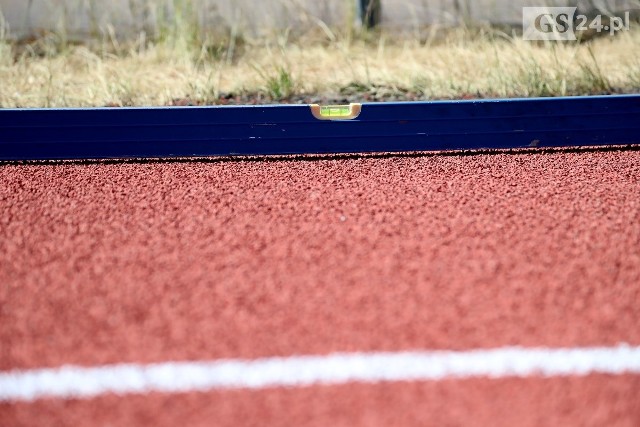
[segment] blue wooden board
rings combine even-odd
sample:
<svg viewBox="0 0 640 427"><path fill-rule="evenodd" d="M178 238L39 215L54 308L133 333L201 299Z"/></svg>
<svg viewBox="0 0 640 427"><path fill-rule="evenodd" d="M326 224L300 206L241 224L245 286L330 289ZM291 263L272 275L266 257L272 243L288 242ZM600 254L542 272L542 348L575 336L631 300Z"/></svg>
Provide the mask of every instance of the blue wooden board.
<svg viewBox="0 0 640 427"><path fill-rule="evenodd" d="M135 158L151 158L205 156L305 154L492 149L530 147L554 147L635 144L640 143L640 95L611 96L391 103L363 103L360 115L354 120L331 121L315 119L307 105L138 108L52 109L0 109L0 160Z"/></svg>

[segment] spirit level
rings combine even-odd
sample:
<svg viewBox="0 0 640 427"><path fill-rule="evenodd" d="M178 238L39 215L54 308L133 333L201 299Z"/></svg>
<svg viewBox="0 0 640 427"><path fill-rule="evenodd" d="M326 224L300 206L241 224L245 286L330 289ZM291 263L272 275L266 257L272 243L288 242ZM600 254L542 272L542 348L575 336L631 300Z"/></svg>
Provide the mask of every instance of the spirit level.
<svg viewBox="0 0 640 427"><path fill-rule="evenodd" d="M640 143L640 95L612 96L387 103L352 104L347 106L291 105L267 106L132 108L64 109L0 109L0 160L123 158L146 158L208 156L420 151L611 145Z"/></svg>

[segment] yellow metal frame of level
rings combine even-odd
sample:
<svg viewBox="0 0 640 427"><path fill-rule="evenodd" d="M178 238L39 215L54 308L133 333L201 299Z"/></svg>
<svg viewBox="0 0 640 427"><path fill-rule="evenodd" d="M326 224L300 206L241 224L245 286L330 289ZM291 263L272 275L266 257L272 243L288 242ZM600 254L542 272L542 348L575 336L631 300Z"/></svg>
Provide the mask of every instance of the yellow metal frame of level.
<svg viewBox="0 0 640 427"><path fill-rule="evenodd" d="M311 111L314 117L319 120L351 120L357 118L360 114L363 106L359 103L352 103L348 105L337 105L321 106L317 104L310 104Z"/></svg>

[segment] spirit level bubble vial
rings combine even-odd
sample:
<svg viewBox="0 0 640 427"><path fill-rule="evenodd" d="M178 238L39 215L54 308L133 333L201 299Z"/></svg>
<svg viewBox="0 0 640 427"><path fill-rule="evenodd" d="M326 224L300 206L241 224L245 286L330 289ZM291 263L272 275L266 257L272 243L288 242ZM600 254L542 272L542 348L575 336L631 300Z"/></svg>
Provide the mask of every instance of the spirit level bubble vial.
<svg viewBox="0 0 640 427"><path fill-rule="evenodd" d="M357 103L352 103L348 105L344 105L322 106L315 104L310 105L311 110L314 117L320 120L351 120L356 118L360 115L362 108L361 104Z"/></svg>

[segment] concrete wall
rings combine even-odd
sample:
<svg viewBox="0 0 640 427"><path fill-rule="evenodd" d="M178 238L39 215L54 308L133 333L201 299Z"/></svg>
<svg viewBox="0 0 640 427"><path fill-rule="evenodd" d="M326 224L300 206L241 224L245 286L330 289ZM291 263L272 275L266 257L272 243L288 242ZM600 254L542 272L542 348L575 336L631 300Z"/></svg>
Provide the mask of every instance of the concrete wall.
<svg viewBox="0 0 640 427"><path fill-rule="evenodd" d="M339 26L355 21L355 0L0 0L0 10L9 26L12 36L19 37L34 35L47 30L64 30L71 38L103 33L108 28L113 28L119 35L134 34L142 30L152 32L158 29L158 22L165 22L175 14L175 4L191 4L201 24L215 31L226 32L232 27L243 33L254 35L277 28L303 28L317 25L322 22L330 26ZM433 23L454 24L466 21L517 24L521 19L522 6L559 5L580 3L581 7L587 8L593 3L612 8L629 8L633 4L639 5L637 0L420 0L382 0L384 26L409 30Z"/></svg>

